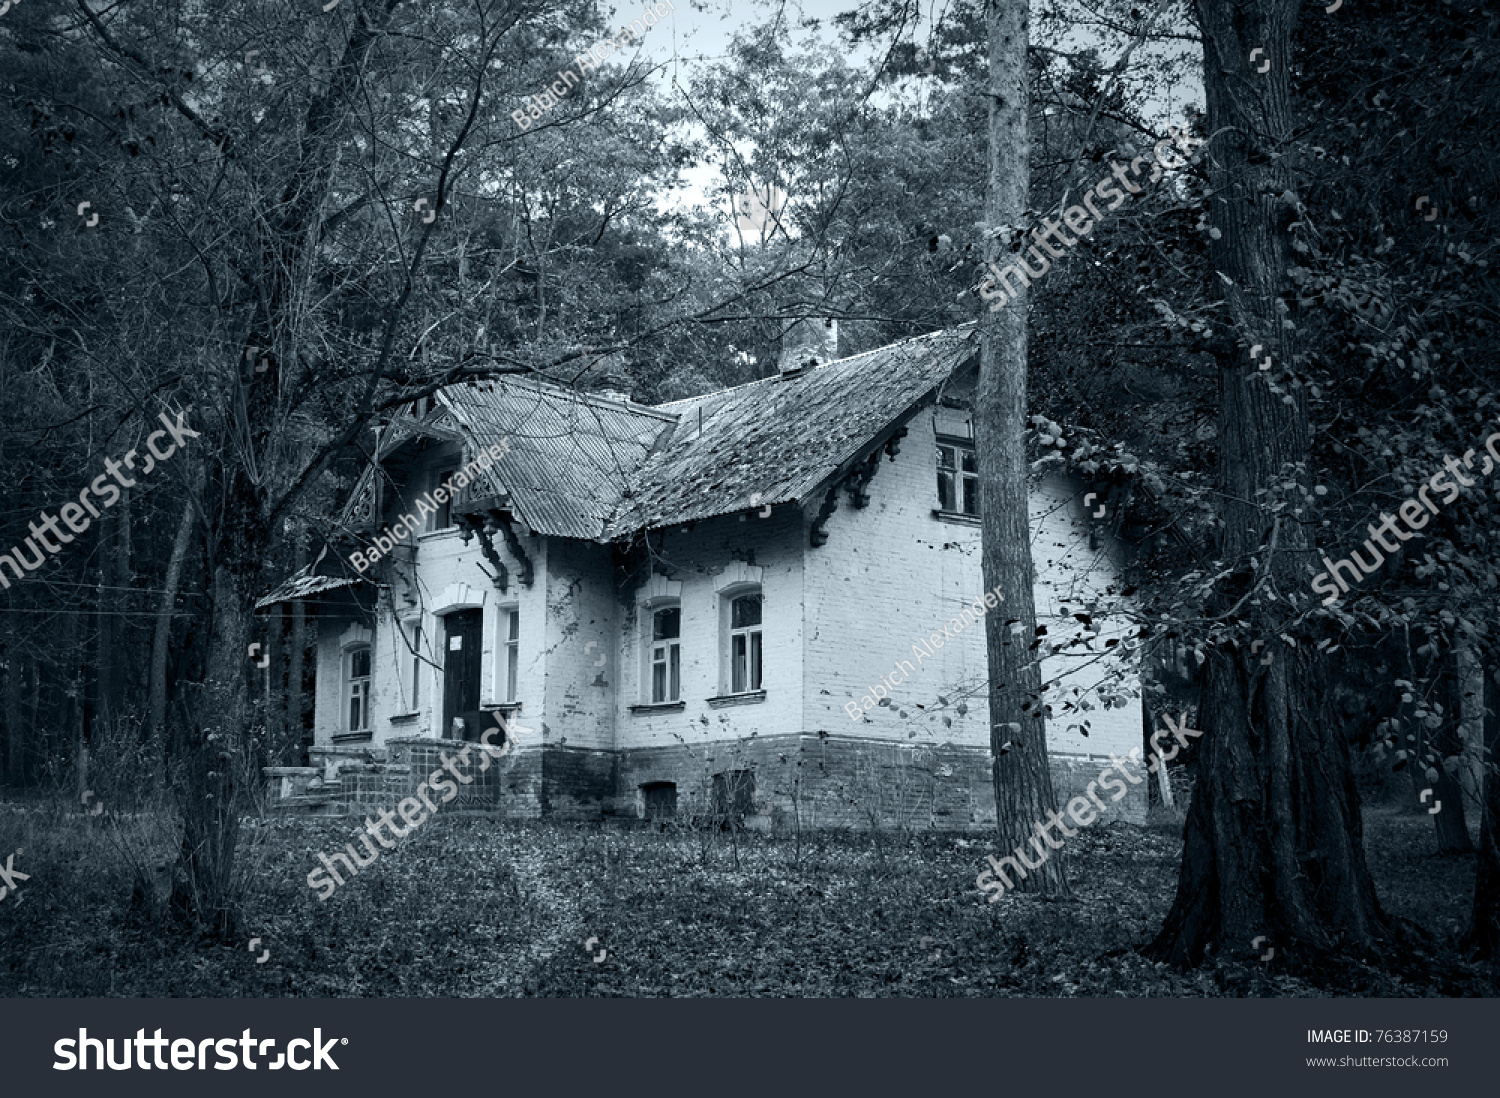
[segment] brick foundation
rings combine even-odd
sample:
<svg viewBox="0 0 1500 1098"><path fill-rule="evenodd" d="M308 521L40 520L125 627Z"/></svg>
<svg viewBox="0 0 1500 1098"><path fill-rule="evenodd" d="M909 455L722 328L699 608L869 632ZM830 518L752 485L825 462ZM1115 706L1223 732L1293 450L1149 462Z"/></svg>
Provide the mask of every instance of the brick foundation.
<svg viewBox="0 0 1500 1098"><path fill-rule="evenodd" d="M988 749L948 744L912 745L859 738L797 734L693 747L638 749L619 752L618 813L643 815L642 785L671 781L677 785L678 815L704 813L712 807L712 775L738 770L753 770L755 813L776 830L799 822L804 828L908 828L918 830L984 830L996 825ZM1059 805L1080 794L1110 763L1108 758L1054 756L1050 762ZM1145 786L1130 786L1118 805L1103 796L1114 817L1141 824L1146 818Z"/></svg>
<svg viewBox="0 0 1500 1098"><path fill-rule="evenodd" d="M573 820L582 819L597 819L607 814L616 814L615 795L617 784L617 757L614 752L545 745L541 750L541 814L548 818Z"/></svg>
<svg viewBox="0 0 1500 1098"><path fill-rule="evenodd" d="M725 805L725 778L716 799L714 778L738 770L752 773L746 825L780 831L794 827L847 829L986 830L996 825L988 749L949 744L918 745L830 735L793 734L691 746L630 749L616 752L549 745L514 749L485 768L477 745L426 738L390 740L382 749L365 746L314 749L323 780L277 773L271 789L273 805L281 810L357 815L393 806L442 765L442 755L456 756L469 745L469 766L454 765L471 780L444 809L490 812L507 818L594 820L610 816L641 818L646 815L645 785L652 784L660 801L664 782L675 786L675 813L679 819L704 818ZM1055 756L1050 760L1054 787L1061 808L1111 765L1108 757ZM1112 817L1139 824L1146 820L1146 786L1131 784L1118 804L1101 792Z"/></svg>

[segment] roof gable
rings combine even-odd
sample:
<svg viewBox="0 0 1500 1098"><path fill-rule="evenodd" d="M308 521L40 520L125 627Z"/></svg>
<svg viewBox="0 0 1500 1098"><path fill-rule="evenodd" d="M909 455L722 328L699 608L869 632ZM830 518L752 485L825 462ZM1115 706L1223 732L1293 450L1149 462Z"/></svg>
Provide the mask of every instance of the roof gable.
<svg viewBox="0 0 1500 1098"><path fill-rule="evenodd" d="M632 497L608 525L608 536L617 538L639 530L695 521L777 503L804 502L876 437L932 396L943 383L977 353L977 332L971 325L911 339L788 376L777 376L661 406L678 417L678 426L664 445L644 463L632 485Z"/></svg>

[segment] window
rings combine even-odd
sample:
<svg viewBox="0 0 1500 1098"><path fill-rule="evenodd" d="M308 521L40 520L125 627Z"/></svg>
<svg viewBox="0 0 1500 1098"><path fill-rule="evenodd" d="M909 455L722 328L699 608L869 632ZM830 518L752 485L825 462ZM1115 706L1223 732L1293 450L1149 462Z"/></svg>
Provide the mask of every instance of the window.
<svg viewBox="0 0 1500 1098"><path fill-rule="evenodd" d="M505 660L503 702L516 702L518 693L519 641L519 609L514 609L506 612L507 628L504 655Z"/></svg>
<svg viewBox="0 0 1500 1098"><path fill-rule="evenodd" d="M346 731L351 732L367 731L369 727L369 694L371 659L371 649L369 645L361 645L347 650L345 658L345 673L348 722Z"/></svg>
<svg viewBox="0 0 1500 1098"><path fill-rule="evenodd" d="M677 808L677 789L674 782L652 782L641 785L644 802L645 818L650 820L669 819L675 817Z"/></svg>
<svg viewBox="0 0 1500 1098"><path fill-rule="evenodd" d="M979 482L976 454L972 444L956 442L938 442L937 447L937 469L939 510L974 515L979 515Z"/></svg>
<svg viewBox="0 0 1500 1098"><path fill-rule="evenodd" d="M452 495L448 494L442 503L436 503L436 513L431 517L428 532L443 530L448 528L454 524L451 511ZM460 471L458 465L453 465L438 470L434 475L434 479L431 490L435 492Z"/></svg>
<svg viewBox="0 0 1500 1098"><path fill-rule="evenodd" d="M404 638L397 653L398 663L410 668L403 684L408 701L407 712L416 712L420 707L420 688L422 672L421 652L423 640L423 632L419 619L413 619L402 624Z"/></svg>
<svg viewBox="0 0 1500 1098"><path fill-rule="evenodd" d="M741 826L746 815L754 815L754 775L752 770L735 770L713 776L713 810L715 819L722 824L734 827Z"/></svg>
<svg viewBox="0 0 1500 1098"><path fill-rule="evenodd" d="M730 611L730 687L733 694L759 691L762 686L762 594L756 593L737 597L732 600Z"/></svg>
<svg viewBox="0 0 1500 1098"><path fill-rule="evenodd" d="M679 606L655 611L652 616L651 672L651 700L653 704L679 701L681 692L681 658L680 643L681 611Z"/></svg>

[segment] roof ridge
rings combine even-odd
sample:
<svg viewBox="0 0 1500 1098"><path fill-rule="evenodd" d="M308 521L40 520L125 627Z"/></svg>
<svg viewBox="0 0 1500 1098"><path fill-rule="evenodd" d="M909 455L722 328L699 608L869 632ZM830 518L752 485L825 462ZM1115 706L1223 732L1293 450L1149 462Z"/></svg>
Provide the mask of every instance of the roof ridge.
<svg viewBox="0 0 1500 1098"><path fill-rule="evenodd" d="M814 369L825 370L870 355L887 351L905 344L961 331L974 325L972 321L964 324L924 333L821 364ZM753 386L783 381L783 374L777 373L735 386L715 390L648 407L656 409L666 409L675 405L701 401L710 397L737 392ZM813 371L799 371L794 377L811 376ZM668 413L676 415L681 413Z"/></svg>
<svg viewBox="0 0 1500 1098"><path fill-rule="evenodd" d="M450 389L472 389L477 393L482 393L478 385L499 383L510 385L514 384L532 388L578 402L638 413L669 423L675 423L678 418L674 413L663 411L657 406L639 403L629 399L621 400L575 389L560 384L548 378L531 375L507 374L486 382L476 382L473 386L460 383L444 387L441 391L445 396Z"/></svg>

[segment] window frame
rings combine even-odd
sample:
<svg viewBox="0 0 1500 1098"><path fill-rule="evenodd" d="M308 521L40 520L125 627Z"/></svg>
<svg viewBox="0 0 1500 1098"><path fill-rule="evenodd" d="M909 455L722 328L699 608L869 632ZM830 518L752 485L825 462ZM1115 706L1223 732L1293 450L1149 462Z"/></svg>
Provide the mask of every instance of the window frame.
<svg viewBox="0 0 1500 1098"><path fill-rule="evenodd" d="M453 495L450 490L443 501L437 502L434 495L435 508L428 520L428 526L424 533L437 533L458 527L451 510ZM433 477L429 491L434 493L448 481L460 472L463 466L450 460L442 462L433 468Z"/></svg>
<svg viewBox="0 0 1500 1098"><path fill-rule="evenodd" d="M421 685L423 670L422 647L425 636L423 621L419 614L399 620L400 635L397 640L396 654L397 666L405 669L406 673L401 676L401 686L406 713L416 713L420 711L422 694Z"/></svg>
<svg viewBox="0 0 1500 1098"><path fill-rule="evenodd" d="M370 732L372 724L371 703L371 686L373 666L373 645L368 642L358 642L345 647L342 653L341 723L344 733L350 734ZM355 660L358 655L364 655L367 662L364 676L354 676ZM362 722L356 727L352 703L358 699Z"/></svg>
<svg viewBox="0 0 1500 1098"><path fill-rule="evenodd" d="M519 606L501 608L504 624L504 632L500 639L500 650L502 654L501 680L497 692L501 704L516 704L519 698L520 612Z"/></svg>
<svg viewBox="0 0 1500 1098"><path fill-rule="evenodd" d="M682 611L680 600L659 602L648 607L644 625L645 643L645 679L643 695L648 705L671 705L682 701L682 653L681 649ZM676 616L677 631L675 636L657 638L656 625L660 615L674 612ZM657 667L662 669L662 696L658 697L657 682ZM657 650L660 645L662 650L660 662Z"/></svg>
<svg viewBox="0 0 1500 1098"><path fill-rule="evenodd" d="M980 518L982 511L976 448L973 440L938 433L935 438L935 458L938 487L938 512ZM945 453L952 455L952 465L944 465ZM945 485L948 498L944 499Z"/></svg>
<svg viewBox="0 0 1500 1098"><path fill-rule="evenodd" d="M765 596L761 586L745 586L724 592L725 607L724 656L725 662L721 696L728 697L757 694L764 690L764 650ZM755 623L735 626L735 608L739 601L752 598L759 606L758 619ZM736 641L744 640L744 655L742 661L736 652ZM742 664L744 671L743 682L738 677Z"/></svg>

